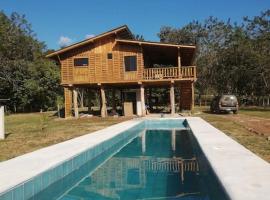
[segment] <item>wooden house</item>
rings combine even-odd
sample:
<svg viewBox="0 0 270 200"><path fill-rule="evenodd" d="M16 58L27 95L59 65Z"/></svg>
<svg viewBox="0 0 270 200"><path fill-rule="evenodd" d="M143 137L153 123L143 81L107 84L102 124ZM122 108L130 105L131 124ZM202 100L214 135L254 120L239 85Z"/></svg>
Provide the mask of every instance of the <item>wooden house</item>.
<svg viewBox="0 0 270 200"><path fill-rule="evenodd" d="M66 47L49 54L47 57L55 60L61 65L61 84L64 88L65 104L65 117L71 116L72 106L72 101L75 112L75 116L78 116L76 88L85 87L94 88L99 90L101 95L101 115L105 117L107 112L105 90L108 89L132 89L136 103L136 115L145 115L145 88L152 87L162 87L167 86L170 90L170 95L171 113L175 114L175 87L180 87L180 106L181 110L192 110L194 101L194 89L193 85L196 80L196 66L194 66L195 46L187 45L180 45L156 42L142 41L135 40L132 33L126 25L125 25L96 36Z"/></svg>

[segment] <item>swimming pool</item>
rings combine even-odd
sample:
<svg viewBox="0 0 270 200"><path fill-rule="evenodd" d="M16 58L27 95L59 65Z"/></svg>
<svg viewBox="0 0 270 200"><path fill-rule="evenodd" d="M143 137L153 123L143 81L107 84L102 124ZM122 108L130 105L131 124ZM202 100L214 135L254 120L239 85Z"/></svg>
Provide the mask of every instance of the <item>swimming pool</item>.
<svg viewBox="0 0 270 200"><path fill-rule="evenodd" d="M210 170L205 166L201 167L192 145L191 139L187 130L149 130L141 133L134 139L113 156L107 160L100 166L93 170L89 170L88 175L82 179L62 195L59 199L63 200L78 199L125 199L129 200L134 199L211 199L226 199L225 196L213 174L209 173ZM54 199L51 195L49 199Z"/></svg>
<svg viewBox="0 0 270 200"><path fill-rule="evenodd" d="M209 166L202 157L199 149L190 131L185 125L183 120L163 120L162 122L153 120L149 121L148 120L138 124L130 129L105 142L98 148L90 149L72 159L72 165L68 162L63 163L55 170L51 170L41 175L40 179L37 178L32 181L32 195L24 199L42 199L46 200L59 199L63 200L78 199L222 199L226 199L226 196L212 172ZM35 193L36 188L47 182L48 186ZM11 199L20 199L20 194L14 192ZM23 187L24 193L27 193L27 184ZM49 184L52 178L56 180ZM92 157L88 155L93 153ZM56 179L57 176L61 178Z"/></svg>

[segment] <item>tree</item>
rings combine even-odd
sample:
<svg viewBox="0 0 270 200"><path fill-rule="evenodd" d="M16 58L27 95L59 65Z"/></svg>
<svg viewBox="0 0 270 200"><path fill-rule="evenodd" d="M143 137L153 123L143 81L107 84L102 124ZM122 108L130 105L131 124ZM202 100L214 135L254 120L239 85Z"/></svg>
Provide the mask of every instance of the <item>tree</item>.
<svg viewBox="0 0 270 200"><path fill-rule="evenodd" d="M25 18L25 16L21 16L16 13L12 13L10 17L6 16L3 12L0 12L0 69L0 98L10 98L11 100L8 105L8 108L13 111L28 111L53 108L56 104L57 95L61 94L61 91L59 87L59 69L54 63L45 59L44 54L46 50L45 44L37 40L32 30L30 25Z"/></svg>
<svg viewBox="0 0 270 200"><path fill-rule="evenodd" d="M179 44L195 44L197 48L196 62L198 74L198 80L195 86L199 94L216 93L232 93L240 95L269 95L270 65L270 10L262 12L260 16L256 16L252 19L245 17L240 25L232 23L229 18L226 22L213 17L210 17L202 22L194 21L181 28L162 27L158 35L161 42L167 42Z"/></svg>

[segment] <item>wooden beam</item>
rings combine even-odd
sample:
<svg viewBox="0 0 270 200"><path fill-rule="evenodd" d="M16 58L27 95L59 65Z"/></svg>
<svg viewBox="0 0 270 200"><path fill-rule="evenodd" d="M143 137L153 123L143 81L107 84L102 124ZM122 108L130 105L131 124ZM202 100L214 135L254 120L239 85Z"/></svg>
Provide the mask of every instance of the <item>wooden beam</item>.
<svg viewBox="0 0 270 200"><path fill-rule="evenodd" d="M71 107L72 109L72 92L70 88L65 87L64 90L65 106L65 118L68 118L72 116Z"/></svg>
<svg viewBox="0 0 270 200"><path fill-rule="evenodd" d="M145 97L144 90L144 86L142 83L140 86L140 92L141 102L142 116L145 116L146 112L145 107Z"/></svg>
<svg viewBox="0 0 270 200"><path fill-rule="evenodd" d="M127 43L133 44L144 45L150 45L155 46L153 45L160 46L174 47L185 48L189 48L194 49L197 47L193 45L180 45L174 44L164 43L158 42L142 41L131 40L125 39L116 39L116 42Z"/></svg>
<svg viewBox="0 0 270 200"><path fill-rule="evenodd" d="M74 87L73 90L73 106L74 110L75 118L79 118L78 103L78 93L76 89Z"/></svg>
<svg viewBox="0 0 270 200"><path fill-rule="evenodd" d="M106 117L107 115L107 114L106 99L104 87L102 85L100 88L101 104L101 117Z"/></svg>
<svg viewBox="0 0 270 200"><path fill-rule="evenodd" d="M175 95L174 88L174 84L172 83L170 87L170 99L171 109L171 113L172 115L175 114Z"/></svg>

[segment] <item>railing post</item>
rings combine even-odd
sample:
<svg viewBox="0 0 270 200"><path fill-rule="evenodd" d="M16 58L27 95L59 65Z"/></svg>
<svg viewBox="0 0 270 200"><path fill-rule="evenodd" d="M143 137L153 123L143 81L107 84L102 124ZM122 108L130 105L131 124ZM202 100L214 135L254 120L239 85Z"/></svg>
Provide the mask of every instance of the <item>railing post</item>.
<svg viewBox="0 0 270 200"><path fill-rule="evenodd" d="M178 47L178 77L181 78L181 60L180 51L180 47Z"/></svg>

